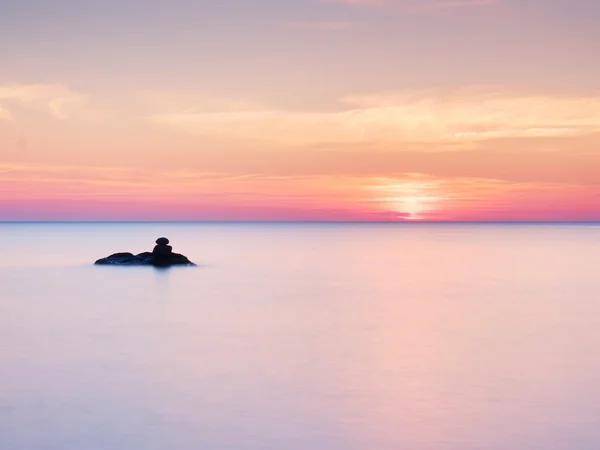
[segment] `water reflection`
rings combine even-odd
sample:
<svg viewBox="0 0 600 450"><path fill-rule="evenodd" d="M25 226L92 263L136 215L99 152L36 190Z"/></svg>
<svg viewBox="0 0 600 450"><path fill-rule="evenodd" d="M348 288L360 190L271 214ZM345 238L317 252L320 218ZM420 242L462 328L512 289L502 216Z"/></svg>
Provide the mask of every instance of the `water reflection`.
<svg viewBox="0 0 600 450"><path fill-rule="evenodd" d="M593 357L600 347L597 268L600 230L573 233L560 229L528 228L490 229L317 227L268 230L250 227L237 234L234 227L200 229L182 226L168 230L192 258L206 261L206 267L159 269L148 267L116 268L74 264L100 252L109 242L89 241L89 235L102 236L100 230L64 233L71 244L62 265L1 268L0 301L0 447L13 450L64 449L167 449L228 448L248 450L268 449L447 450L486 449L597 449L600 442L595 418L600 417L600 361ZM27 247L24 233L18 246Z"/></svg>

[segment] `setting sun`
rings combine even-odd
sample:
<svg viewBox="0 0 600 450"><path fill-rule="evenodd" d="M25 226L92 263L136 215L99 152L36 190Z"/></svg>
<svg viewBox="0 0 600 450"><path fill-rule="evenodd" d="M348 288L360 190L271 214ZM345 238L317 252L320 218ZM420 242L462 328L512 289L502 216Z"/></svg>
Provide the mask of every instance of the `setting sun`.
<svg viewBox="0 0 600 450"><path fill-rule="evenodd" d="M412 175L412 178L418 178L414 182L409 179L406 181L385 179L381 180L379 185L372 186L371 190L375 191L376 195L373 201L381 205L381 207L388 211L397 214L398 220L409 220L413 221L426 220L430 218L430 214L439 210L441 202L445 199L440 192L440 183L433 181L418 181L419 176Z"/></svg>

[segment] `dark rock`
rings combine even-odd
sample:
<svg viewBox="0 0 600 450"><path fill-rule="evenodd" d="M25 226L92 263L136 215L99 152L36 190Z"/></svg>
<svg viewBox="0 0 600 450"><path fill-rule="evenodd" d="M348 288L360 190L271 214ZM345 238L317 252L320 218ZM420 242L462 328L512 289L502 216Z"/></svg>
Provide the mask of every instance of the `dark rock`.
<svg viewBox="0 0 600 450"><path fill-rule="evenodd" d="M97 265L147 265L165 267L165 266L180 265L194 266L196 265L183 255L175 253L165 256L157 256L149 252L146 252L135 255L131 253L116 253L104 258L99 259L94 263Z"/></svg>
<svg viewBox="0 0 600 450"><path fill-rule="evenodd" d="M172 253L172 248L169 244L169 240L165 237L161 237L156 240L156 245L153 250L152 254L154 255L156 261L162 261L168 259Z"/></svg>
<svg viewBox="0 0 600 450"><path fill-rule="evenodd" d="M123 252L121 253L116 253L109 256L105 258L100 259L94 263L97 264L117 264L121 265L136 264L140 264L140 260L137 256L130 253Z"/></svg>
<svg viewBox="0 0 600 450"><path fill-rule="evenodd" d="M169 239L165 237L159 237L155 242L156 244L160 246L165 245L165 246L169 244Z"/></svg>
<svg viewBox="0 0 600 450"><path fill-rule="evenodd" d="M172 247L168 244L169 240L163 237L156 240L157 244L152 253L146 252L135 255L131 253L116 253L104 258L100 259L95 262L96 265L117 265L130 266L149 265L159 267L167 267L175 265L179 265L196 266L188 258L183 255L172 252Z"/></svg>
<svg viewBox="0 0 600 450"><path fill-rule="evenodd" d="M153 250L152 254L159 256L167 256L171 254L172 252L172 247L169 245L156 245Z"/></svg>

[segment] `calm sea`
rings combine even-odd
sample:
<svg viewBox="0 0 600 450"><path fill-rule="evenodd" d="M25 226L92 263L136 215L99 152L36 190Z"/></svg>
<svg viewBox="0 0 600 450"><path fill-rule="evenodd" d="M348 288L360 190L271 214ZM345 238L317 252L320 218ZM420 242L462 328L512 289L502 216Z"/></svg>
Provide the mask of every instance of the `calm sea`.
<svg viewBox="0 0 600 450"><path fill-rule="evenodd" d="M479 450L597 450L600 446L600 225L183 224L1 224L0 235L0 450ZM170 237L174 250L185 254L199 266L169 269L92 266L96 259L118 251L150 251L156 237Z"/></svg>

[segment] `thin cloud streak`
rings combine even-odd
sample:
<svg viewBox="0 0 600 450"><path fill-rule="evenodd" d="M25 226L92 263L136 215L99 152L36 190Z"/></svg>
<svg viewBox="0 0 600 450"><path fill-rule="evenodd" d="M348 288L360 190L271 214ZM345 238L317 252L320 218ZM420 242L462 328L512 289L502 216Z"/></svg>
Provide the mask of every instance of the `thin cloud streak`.
<svg viewBox="0 0 600 450"><path fill-rule="evenodd" d="M0 120L10 120L12 119L12 115L8 110L4 108L0 105Z"/></svg>
<svg viewBox="0 0 600 450"><path fill-rule="evenodd" d="M63 120L74 118L90 117L90 111L86 109L89 100L86 95L73 91L66 87L59 85L33 84L0 84L0 118L10 119L14 117L9 110L10 104L15 103L31 108L43 110L55 119Z"/></svg>
<svg viewBox="0 0 600 450"><path fill-rule="evenodd" d="M250 141L274 142L290 146L315 145L325 143L349 144L378 142L391 144L422 143L463 143L512 138L531 138L583 136L600 132L600 95L543 95L513 92L502 89L468 87L450 91L437 90L421 92L388 92L344 97L341 102L348 108L334 112L278 110L271 109L213 112L186 112L159 114L149 118L152 122L168 125L187 133Z"/></svg>

